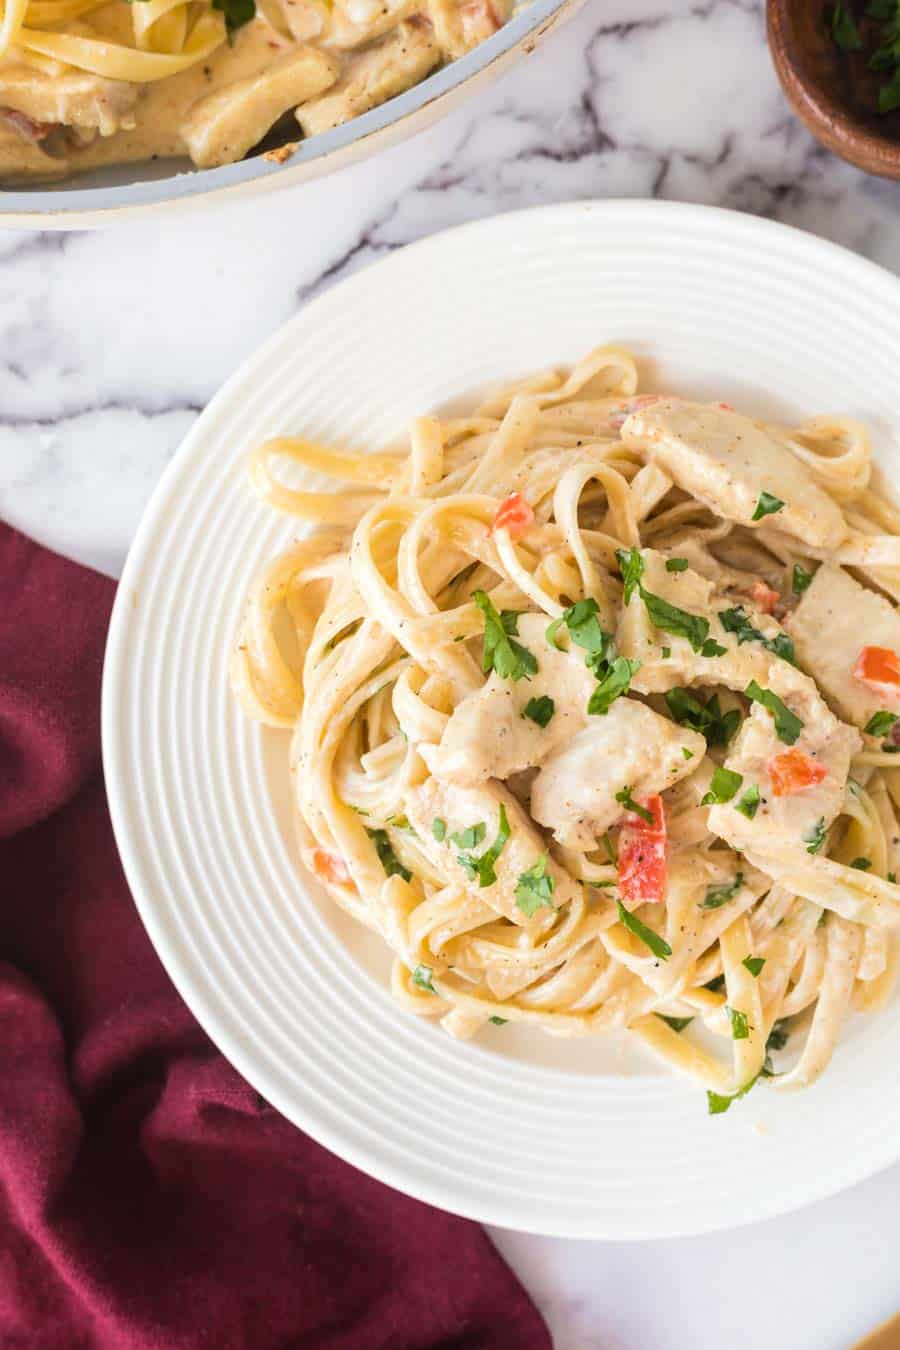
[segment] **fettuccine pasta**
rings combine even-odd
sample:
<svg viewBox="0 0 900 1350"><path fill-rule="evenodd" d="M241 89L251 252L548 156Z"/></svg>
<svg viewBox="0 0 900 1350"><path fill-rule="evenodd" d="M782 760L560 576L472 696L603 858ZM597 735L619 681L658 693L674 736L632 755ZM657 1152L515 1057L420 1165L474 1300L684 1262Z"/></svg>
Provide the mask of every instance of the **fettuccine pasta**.
<svg viewBox="0 0 900 1350"><path fill-rule="evenodd" d="M286 436L259 447L250 463L253 486L273 507L315 527L263 571L252 591L232 661L232 686L251 718L291 732L290 762L301 860L349 914L379 934L394 952L392 991L400 1005L462 1038L511 1021L567 1037L624 1028L671 1067L706 1086L711 1113L723 1112L763 1077L778 1091L811 1085L828 1064L849 1011L884 1008L896 978L900 921L900 613L900 515L873 483L868 431L850 418L816 418L795 427L760 423L727 406L639 392L637 368L627 351L599 347L566 374L551 370L498 391L465 418L416 418L404 449L367 455ZM298 490L285 474L294 464L345 485L332 492Z"/></svg>

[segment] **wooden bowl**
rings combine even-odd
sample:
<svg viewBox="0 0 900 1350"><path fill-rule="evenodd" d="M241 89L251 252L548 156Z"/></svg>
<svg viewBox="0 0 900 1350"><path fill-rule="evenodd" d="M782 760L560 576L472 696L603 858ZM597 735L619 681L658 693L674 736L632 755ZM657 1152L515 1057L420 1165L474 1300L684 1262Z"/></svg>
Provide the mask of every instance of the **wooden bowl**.
<svg viewBox="0 0 900 1350"><path fill-rule="evenodd" d="M869 173L900 180L900 109L882 116L877 111L877 93L882 79L868 70L866 53L844 53L834 42L826 21L827 0L767 0L767 23L769 44L776 71L789 102L809 130L832 152ZM861 17L865 8L864 0L855 0L855 13Z"/></svg>

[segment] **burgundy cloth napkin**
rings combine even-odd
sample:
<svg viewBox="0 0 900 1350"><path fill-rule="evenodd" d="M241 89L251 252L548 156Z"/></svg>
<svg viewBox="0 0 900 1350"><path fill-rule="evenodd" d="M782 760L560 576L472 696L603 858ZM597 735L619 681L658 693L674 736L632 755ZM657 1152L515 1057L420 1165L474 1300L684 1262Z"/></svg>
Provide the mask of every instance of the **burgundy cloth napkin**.
<svg viewBox="0 0 900 1350"><path fill-rule="evenodd" d="M44 1350L263 1350L313 1346L314 1350L550 1350L550 1337L532 1302L479 1227L402 1196L363 1175L311 1141L265 1103L216 1051L170 984L140 924L117 857L100 768L99 701L103 646L115 586L105 578L57 557L0 524L0 1346Z"/></svg>

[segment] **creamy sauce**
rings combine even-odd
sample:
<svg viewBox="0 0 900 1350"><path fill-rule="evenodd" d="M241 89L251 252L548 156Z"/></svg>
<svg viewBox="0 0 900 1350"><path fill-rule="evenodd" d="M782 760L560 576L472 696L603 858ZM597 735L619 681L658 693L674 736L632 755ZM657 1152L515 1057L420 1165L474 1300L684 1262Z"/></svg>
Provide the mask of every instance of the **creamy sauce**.
<svg viewBox="0 0 900 1350"><path fill-rule="evenodd" d="M166 78L131 83L18 53L15 47L0 65L0 176L8 181L19 177L56 176L111 164L188 157L201 166L232 162L247 153L285 113L295 111L306 136L342 123L415 84L439 64L489 36L508 16L508 9L490 10L490 20L466 27L455 0L434 0L436 27L431 21L427 0L401 0L401 4L352 2L328 7L309 0L266 0L266 7L201 60ZM116 52L135 50L133 6L118 0L67 24L61 32L114 44ZM304 73L300 59L289 73L284 65L291 52L311 56ZM453 28L452 52L439 34ZM271 81L253 78L271 71ZM455 29L448 19L448 11L457 19ZM15 111L3 120L4 109Z"/></svg>
<svg viewBox="0 0 900 1350"><path fill-rule="evenodd" d="M67 151L65 156L72 171L104 165L172 157L186 157L188 153L182 134L188 110L216 87L259 73L294 44L280 35L262 19L257 19L237 32L231 45L224 45L210 55L204 62L168 79L139 87L132 128L123 128L108 136L99 135L89 143ZM117 13L113 31L122 27Z"/></svg>
<svg viewBox="0 0 900 1350"><path fill-rule="evenodd" d="M674 1068L707 1086L709 1111L717 1116L749 1092L809 1085L826 1067L848 1009L883 1007L900 966L900 827L896 753L900 742L900 568L900 512L868 490L871 451L865 429L845 418L814 419L792 429L757 422L726 407L639 393L636 364L621 349L599 347L568 372L547 371L496 392L465 421L413 423L409 452L384 469L377 496L274 494L274 480L257 472L284 439L257 451L254 483L262 498L342 530L322 532L268 564L252 591L231 666L234 691L254 719L293 728L291 769L301 851L341 905L381 934L394 953L391 991L406 1010L437 1019L453 1037L509 1021L558 1035L589 1035L622 1025ZM297 464L348 482L372 481L360 461L297 438L290 454ZM296 631L297 656L287 665L272 614L274 593Z"/></svg>

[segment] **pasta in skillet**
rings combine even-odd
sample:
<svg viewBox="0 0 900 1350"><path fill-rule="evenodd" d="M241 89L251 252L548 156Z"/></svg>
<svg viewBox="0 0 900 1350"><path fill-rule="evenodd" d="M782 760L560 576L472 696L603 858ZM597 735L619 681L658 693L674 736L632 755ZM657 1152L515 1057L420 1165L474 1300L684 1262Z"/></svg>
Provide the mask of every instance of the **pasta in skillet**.
<svg viewBox="0 0 900 1350"><path fill-rule="evenodd" d="M280 119L290 116L293 125L284 142L329 130L413 86L441 64L456 59L499 29L511 15L508 0L275 0L114 0L8 0L0 24L0 179L57 177L101 165L188 155L201 168L238 161L261 142ZM277 159L291 151L272 151Z"/></svg>
<svg viewBox="0 0 900 1350"><path fill-rule="evenodd" d="M883 1008L896 978L900 896L900 759L900 514L870 486L871 452L866 428L845 418L819 417L792 428L756 422L727 406L639 392L635 363L624 350L598 348L566 375L550 371L501 390L466 418L412 422L407 453L350 454L291 437L264 444L251 460L254 487L273 507L319 526L266 569L251 593L232 665L232 686L251 718L293 731L290 758L302 860L346 911L381 935L395 953L392 988L399 1003L462 1038L510 1020L569 1037L623 1026L672 1067L703 1082L717 1114L765 1075L778 1090L810 1085L827 1066L848 1011ZM351 485L335 494L294 491L275 475L285 459Z"/></svg>

